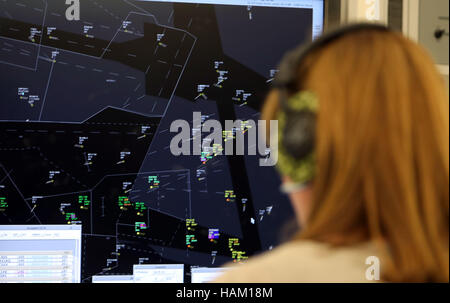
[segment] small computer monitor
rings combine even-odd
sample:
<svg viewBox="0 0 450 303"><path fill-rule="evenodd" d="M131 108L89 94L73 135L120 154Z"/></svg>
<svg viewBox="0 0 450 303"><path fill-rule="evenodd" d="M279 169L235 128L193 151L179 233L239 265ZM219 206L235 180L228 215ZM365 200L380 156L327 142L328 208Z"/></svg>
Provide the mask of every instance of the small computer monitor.
<svg viewBox="0 0 450 303"><path fill-rule="evenodd" d="M132 275L94 275L96 276L92 276L92 283L101 283L105 284L107 283L111 284L126 283L134 283L134 276Z"/></svg>
<svg viewBox="0 0 450 303"><path fill-rule="evenodd" d="M191 283L205 283L212 282L218 278L228 270L229 270L229 268L221 267L217 268L199 267L192 267L191 270Z"/></svg>
<svg viewBox="0 0 450 303"><path fill-rule="evenodd" d="M81 225L0 225L0 283L79 283L81 279L81 251L82 247L81 238Z"/></svg>
<svg viewBox="0 0 450 303"><path fill-rule="evenodd" d="M184 283L184 264L143 264L141 265L134 265L133 270L134 282L137 283Z"/></svg>

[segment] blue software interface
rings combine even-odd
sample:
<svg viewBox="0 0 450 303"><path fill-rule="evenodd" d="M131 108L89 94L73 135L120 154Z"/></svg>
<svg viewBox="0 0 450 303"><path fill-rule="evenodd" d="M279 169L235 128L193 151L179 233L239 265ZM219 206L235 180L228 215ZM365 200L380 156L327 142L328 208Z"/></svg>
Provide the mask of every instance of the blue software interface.
<svg viewBox="0 0 450 303"><path fill-rule="evenodd" d="M0 225L0 283L26 282L31 283L75 283L80 282L81 258L81 226L76 225Z"/></svg>
<svg viewBox="0 0 450 303"><path fill-rule="evenodd" d="M192 131L191 137L196 138L198 128L211 118L224 125L227 120L246 122L259 120L261 108L284 52L317 37L323 32L324 0L197 0L173 1L121 0L81 0L78 9L61 0L1 0L0 5L0 224L3 237L0 242L1 263L0 282L26 281L99 282L178 282L207 281L217 276L213 268L244 262L253 255L276 247L289 232L285 225L294 215L287 197L278 191L281 182L273 166L260 166L260 155L227 155L204 149L199 155L177 156L171 153L170 144L175 135L170 129L173 121L186 120ZM236 140L235 130L222 133L224 140ZM79 18L68 19L67 11L77 9ZM193 112L201 112L200 122L193 122ZM11 233L24 236L16 239Z"/></svg>

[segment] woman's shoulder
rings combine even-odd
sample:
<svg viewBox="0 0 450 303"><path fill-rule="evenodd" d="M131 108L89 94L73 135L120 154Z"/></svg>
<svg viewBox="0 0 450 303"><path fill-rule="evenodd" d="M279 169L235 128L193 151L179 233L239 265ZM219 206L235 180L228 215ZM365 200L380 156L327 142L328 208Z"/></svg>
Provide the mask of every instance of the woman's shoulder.
<svg viewBox="0 0 450 303"><path fill-rule="evenodd" d="M370 243L359 244L349 247L333 247L327 244L314 241L298 240L284 244L271 251L252 258L245 263L231 265L229 270L215 282L224 283L244 283L251 282L255 283L282 282L288 283L343 282L368 282L365 277L367 268L366 261L367 258L376 254L374 246Z"/></svg>

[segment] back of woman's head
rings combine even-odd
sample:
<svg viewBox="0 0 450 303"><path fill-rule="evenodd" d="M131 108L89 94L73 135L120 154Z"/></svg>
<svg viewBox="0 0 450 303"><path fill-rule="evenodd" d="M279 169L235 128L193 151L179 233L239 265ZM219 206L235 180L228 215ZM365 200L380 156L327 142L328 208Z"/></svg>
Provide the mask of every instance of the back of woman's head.
<svg viewBox="0 0 450 303"><path fill-rule="evenodd" d="M300 238L331 242L338 245L350 244L369 239L379 244L385 254L380 269L385 281L449 281L449 118L448 97L445 86L432 61L423 49L400 34L367 29L351 33L308 55L299 70L299 90L313 91L317 96L320 104L316 129L316 174L313 185L314 199L307 225L300 234ZM277 108L276 93L268 101L263 114L268 119L273 118ZM347 237L345 242L333 235L354 235L357 230L362 237Z"/></svg>

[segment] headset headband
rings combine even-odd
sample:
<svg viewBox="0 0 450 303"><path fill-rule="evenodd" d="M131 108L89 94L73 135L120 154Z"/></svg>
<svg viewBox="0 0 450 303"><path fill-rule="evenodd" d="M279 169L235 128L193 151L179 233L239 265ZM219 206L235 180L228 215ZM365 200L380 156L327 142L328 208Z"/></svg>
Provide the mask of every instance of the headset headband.
<svg viewBox="0 0 450 303"><path fill-rule="evenodd" d="M313 42L310 41L299 46L285 55L279 66L279 70L272 84L273 88L278 88L283 89L292 88L297 83L295 83L297 76L298 67L307 55L316 50L325 46L341 37L351 33L366 29L384 31L390 31L388 27L380 24L370 23L364 23L358 24L349 25L323 35Z"/></svg>

